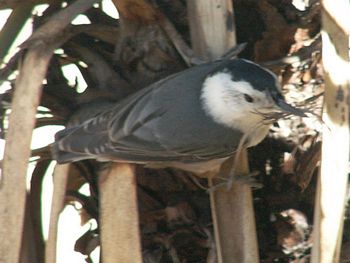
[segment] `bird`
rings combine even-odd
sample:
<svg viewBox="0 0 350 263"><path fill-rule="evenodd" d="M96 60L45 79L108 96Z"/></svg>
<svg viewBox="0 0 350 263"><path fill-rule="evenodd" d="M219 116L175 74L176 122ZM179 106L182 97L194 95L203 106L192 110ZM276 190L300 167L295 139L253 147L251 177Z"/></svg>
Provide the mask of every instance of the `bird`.
<svg viewBox="0 0 350 263"><path fill-rule="evenodd" d="M52 145L52 157L59 163L65 163L78 161L86 159L94 159L104 162L108 161L140 164L154 168L172 167L199 174L218 171L223 162L235 153L244 138L244 147L251 147L256 145L264 139L276 117L271 118L267 116L277 116L294 115L302 117L307 116L303 110L290 105L284 99L278 79L274 73L249 60L236 58L215 61L192 67L164 78L129 96L94 117L89 119L78 125L59 131L55 136L55 141Z"/></svg>

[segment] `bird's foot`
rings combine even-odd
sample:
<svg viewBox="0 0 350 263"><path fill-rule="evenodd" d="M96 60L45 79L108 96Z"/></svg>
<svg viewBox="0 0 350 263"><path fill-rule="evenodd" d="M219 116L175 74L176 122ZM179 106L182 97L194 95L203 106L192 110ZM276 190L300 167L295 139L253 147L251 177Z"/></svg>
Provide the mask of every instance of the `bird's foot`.
<svg viewBox="0 0 350 263"><path fill-rule="evenodd" d="M258 189L263 187L262 183L257 179L257 175L260 173L256 171L246 174L237 174L233 173L227 177L219 176L215 177L223 182L219 182L209 188L208 187L208 192L212 192L220 188L226 187L225 188L229 191L232 187L233 183L236 183L248 186L253 188Z"/></svg>

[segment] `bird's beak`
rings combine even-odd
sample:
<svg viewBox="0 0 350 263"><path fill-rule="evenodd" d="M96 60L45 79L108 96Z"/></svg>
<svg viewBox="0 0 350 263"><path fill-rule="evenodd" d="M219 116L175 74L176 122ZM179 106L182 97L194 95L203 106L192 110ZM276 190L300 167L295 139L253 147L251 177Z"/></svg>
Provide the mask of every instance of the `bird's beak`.
<svg viewBox="0 0 350 263"><path fill-rule="evenodd" d="M303 110L296 108L288 104L282 99L278 98L276 102L276 103L279 107L281 109L286 112L290 113L297 116L303 117L307 117L307 116Z"/></svg>

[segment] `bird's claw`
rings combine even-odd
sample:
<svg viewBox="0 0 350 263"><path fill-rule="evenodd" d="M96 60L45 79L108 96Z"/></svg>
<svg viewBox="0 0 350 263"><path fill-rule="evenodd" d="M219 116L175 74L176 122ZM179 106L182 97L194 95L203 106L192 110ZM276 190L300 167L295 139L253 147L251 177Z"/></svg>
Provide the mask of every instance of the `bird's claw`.
<svg viewBox="0 0 350 263"><path fill-rule="evenodd" d="M259 174L259 172L257 171L253 171L253 172L246 174L237 174L229 175L231 176L227 179L228 181L228 190L230 190L232 186L233 182L249 186L253 188L260 188L263 186L261 182L257 179L257 177Z"/></svg>
<svg viewBox="0 0 350 263"><path fill-rule="evenodd" d="M233 183L236 183L248 186L257 189L264 187L262 183L258 181L257 176L260 173L257 171L255 171L248 174L232 174L228 177L226 177L218 176L217 178L223 181L216 184L208 188L208 192L212 192L220 188L225 187L229 191L232 187Z"/></svg>

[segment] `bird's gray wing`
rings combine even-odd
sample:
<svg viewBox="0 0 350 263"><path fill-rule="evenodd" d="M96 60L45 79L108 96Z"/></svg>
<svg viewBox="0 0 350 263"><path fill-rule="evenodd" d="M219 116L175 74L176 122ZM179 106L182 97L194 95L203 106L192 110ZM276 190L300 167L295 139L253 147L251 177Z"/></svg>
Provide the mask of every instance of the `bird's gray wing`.
<svg viewBox="0 0 350 263"><path fill-rule="evenodd" d="M213 63L189 69L164 79L142 90L122 101L114 107L77 127L59 132L56 137L56 142L53 147L54 158L61 162L66 162L92 158L112 160L124 160L132 162L144 162L175 161L192 162L223 157L233 151L237 143L237 136L230 136L231 130L221 127L217 124L213 123L207 127L208 122L212 122L203 112L199 103L200 91L204 78L212 71L222 64ZM217 143L218 135L222 139Z"/></svg>
<svg viewBox="0 0 350 263"><path fill-rule="evenodd" d="M155 140L149 136L144 128L143 136L148 138L136 138L135 133L142 124L161 116L161 112L157 111L151 112L139 118L130 124L130 113L135 106L140 107L147 99L147 97L151 95L152 89L146 88L107 110L75 127L65 129L57 133L55 137L55 142L52 146L52 153L54 158L60 163L62 163L92 158L101 159L124 159L124 155L128 157L133 158L127 154L120 154L130 152L149 154L144 151L150 147L148 140ZM154 151L160 151L160 148L152 147Z"/></svg>

